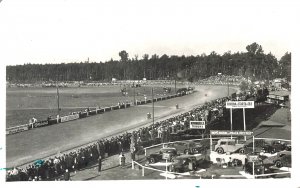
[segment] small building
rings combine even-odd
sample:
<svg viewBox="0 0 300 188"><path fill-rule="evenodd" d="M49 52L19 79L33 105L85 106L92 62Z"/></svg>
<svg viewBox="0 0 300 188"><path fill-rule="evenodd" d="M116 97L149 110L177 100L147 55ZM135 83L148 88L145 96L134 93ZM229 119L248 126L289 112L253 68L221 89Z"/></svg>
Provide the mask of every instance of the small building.
<svg viewBox="0 0 300 188"><path fill-rule="evenodd" d="M282 104L287 102L288 100L289 102L289 98L290 92L288 91L271 91L267 97L267 102L269 103L278 104Z"/></svg>
<svg viewBox="0 0 300 188"><path fill-rule="evenodd" d="M273 86L277 89L282 89L282 83L285 83L287 81L283 78L277 78L273 80Z"/></svg>

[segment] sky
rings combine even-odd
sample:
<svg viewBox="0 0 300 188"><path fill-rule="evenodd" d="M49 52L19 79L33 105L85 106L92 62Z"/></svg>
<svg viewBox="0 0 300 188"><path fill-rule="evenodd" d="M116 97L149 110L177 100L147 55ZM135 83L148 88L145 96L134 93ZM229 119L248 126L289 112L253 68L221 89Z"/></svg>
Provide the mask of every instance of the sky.
<svg viewBox="0 0 300 188"><path fill-rule="evenodd" d="M139 60L144 54L173 55L195 55L208 54L214 51L220 54L229 51L233 52L246 51L246 46L254 42L261 44L266 54L270 52L280 59L287 52L292 50L292 42L296 31L290 28L296 22L296 1L225 1L217 0L205 1L187 0L183 1L175 0L171 1L167 0L111 0L107 1L97 0L3 0L0 4L0 39L1 61L8 65L17 65L27 63L37 63L42 64L49 63L76 62L85 61L89 58L90 62L104 62L111 59L119 60L119 51L126 50L131 58L138 54Z"/></svg>

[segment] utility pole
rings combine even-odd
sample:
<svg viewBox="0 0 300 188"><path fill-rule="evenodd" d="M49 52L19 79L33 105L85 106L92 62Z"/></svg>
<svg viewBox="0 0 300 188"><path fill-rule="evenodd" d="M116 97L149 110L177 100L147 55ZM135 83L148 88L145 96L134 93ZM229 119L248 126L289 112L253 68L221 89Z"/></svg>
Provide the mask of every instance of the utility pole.
<svg viewBox="0 0 300 188"><path fill-rule="evenodd" d="M133 93L134 97L134 101L133 105L135 106L136 105L135 92L135 86L134 88L134 95Z"/></svg>
<svg viewBox="0 0 300 188"><path fill-rule="evenodd" d="M153 86L152 88L152 116L153 126L154 124L154 95Z"/></svg>
<svg viewBox="0 0 300 188"><path fill-rule="evenodd" d="M176 94L176 76L175 78L175 96Z"/></svg>
<svg viewBox="0 0 300 188"><path fill-rule="evenodd" d="M60 111L59 102L59 93L58 84L57 86L57 105L58 115L60 115Z"/></svg>
<svg viewBox="0 0 300 188"><path fill-rule="evenodd" d="M228 98L229 96L229 82L227 83L228 87Z"/></svg>

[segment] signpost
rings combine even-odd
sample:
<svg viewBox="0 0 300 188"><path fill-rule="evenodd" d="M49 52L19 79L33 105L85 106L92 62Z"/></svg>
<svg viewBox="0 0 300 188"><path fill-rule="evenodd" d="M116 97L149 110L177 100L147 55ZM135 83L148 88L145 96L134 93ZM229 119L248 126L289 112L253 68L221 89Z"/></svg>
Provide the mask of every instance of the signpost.
<svg viewBox="0 0 300 188"><path fill-rule="evenodd" d="M230 108L230 112L231 128L231 132L232 130L232 111L233 107L234 109L239 108L243 108L243 119L244 127L244 131L246 131L245 113L245 108L254 108L254 101L227 101L226 104L226 108ZM246 135L244 138L246 142Z"/></svg>
<svg viewBox="0 0 300 188"><path fill-rule="evenodd" d="M231 131L227 130L210 130L210 147L212 152L212 136L215 135L229 136L230 135L232 139L232 135L237 136L252 136L253 134L253 131L237 130L232 131L231 129ZM254 147L254 142L253 143L253 149ZM254 136L253 135L253 140L254 140ZM254 149L253 150L254 152Z"/></svg>
<svg viewBox="0 0 300 188"><path fill-rule="evenodd" d="M226 108L254 108L254 101L227 101L226 104Z"/></svg>
<svg viewBox="0 0 300 188"><path fill-rule="evenodd" d="M162 159L166 159L166 160L170 159L170 153L163 153Z"/></svg>
<svg viewBox="0 0 300 188"><path fill-rule="evenodd" d="M249 131L237 130L232 131L226 130L210 130L210 134L213 135L218 135L227 136L231 135L240 136L251 136L253 135L253 131Z"/></svg>
<svg viewBox="0 0 300 188"><path fill-rule="evenodd" d="M205 121L190 121L190 129L205 129Z"/></svg>

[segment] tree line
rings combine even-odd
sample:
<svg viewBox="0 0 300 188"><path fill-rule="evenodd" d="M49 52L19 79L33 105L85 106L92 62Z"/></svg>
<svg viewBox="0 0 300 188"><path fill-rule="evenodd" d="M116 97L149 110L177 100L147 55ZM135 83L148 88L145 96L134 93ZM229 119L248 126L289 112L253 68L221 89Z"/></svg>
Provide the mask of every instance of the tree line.
<svg viewBox="0 0 300 188"><path fill-rule="evenodd" d="M166 79L172 79L194 81L212 76L221 73L225 75L238 75L248 77L254 79L263 79L286 78L290 81L291 69L291 53L287 52L279 60L271 53L265 54L260 44L254 43L246 46L246 52L240 52L232 53L229 51L221 55L213 51L209 55L203 54L195 56L177 56L175 55L169 56L165 54L159 57L156 53L151 56L144 54L140 60L137 55L130 59L128 53L124 50L119 52L120 60L111 60L104 62L78 62L55 64L30 64L6 66L6 80L10 82L21 83L44 81L109 81L113 78L120 80L141 80L143 77L149 80Z"/></svg>

